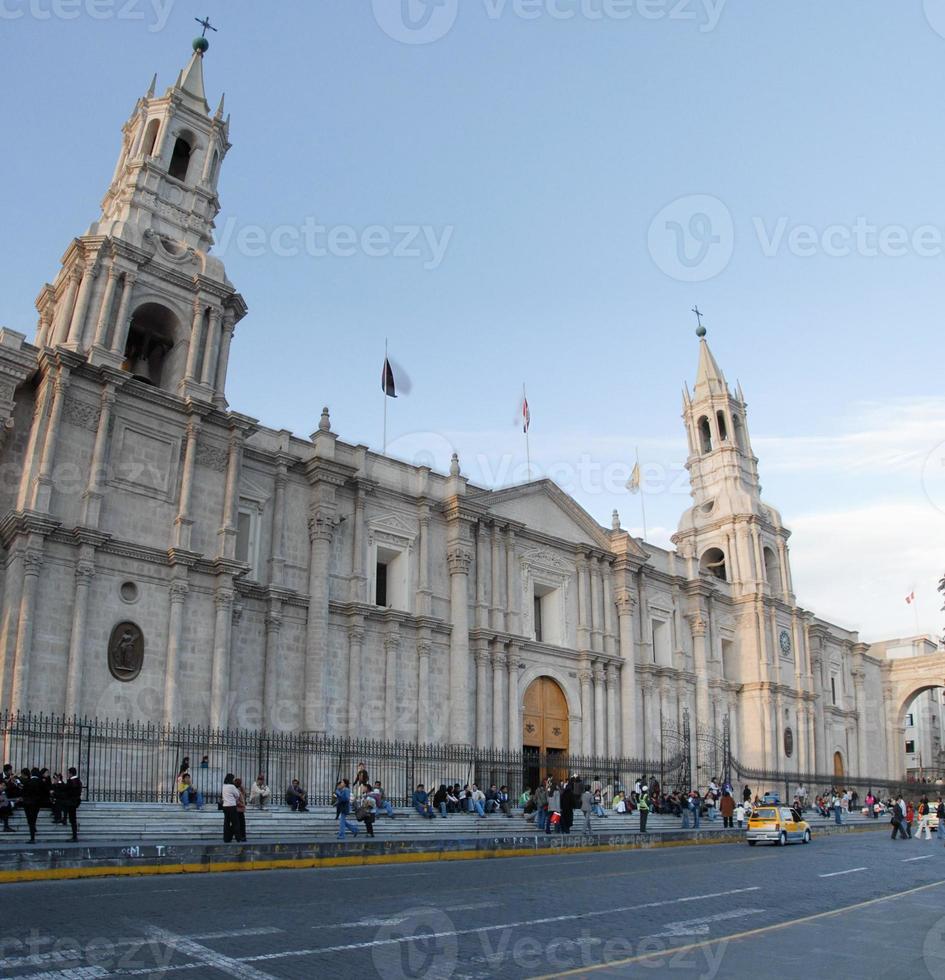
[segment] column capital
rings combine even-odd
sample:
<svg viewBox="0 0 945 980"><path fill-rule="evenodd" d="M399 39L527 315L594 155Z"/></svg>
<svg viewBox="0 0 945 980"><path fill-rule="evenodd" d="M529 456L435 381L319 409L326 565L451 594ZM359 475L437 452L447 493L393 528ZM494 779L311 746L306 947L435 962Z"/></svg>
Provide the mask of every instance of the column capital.
<svg viewBox="0 0 945 980"><path fill-rule="evenodd" d="M217 610L224 610L230 607L234 600L234 593L231 589L221 588L215 591L214 596L214 600Z"/></svg>
<svg viewBox="0 0 945 980"><path fill-rule="evenodd" d="M608 686L614 686L618 681L619 669L618 665L612 663L607 665L606 669L607 681Z"/></svg>
<svg viewBox="0 0 945 980"><path fill-rule="evenodd" d="M265 620L265 626L267 634L275 635L280 633L283 623L283 618L281 615L274 613L267 613Z"/></svg>
<svg viewBox="0 0 945 980"><path fill-rule="evenodd" d="M606 671L604 666L598 663L594 665L593 672L594 680L595 684L604 684L606 677Z"/></svg>
<svg viewBox="0 0 945 980"><path fill-rule="evenodd" d="M417 652L419 660L429 660L432 650L432 643L427 640L421 640L417 642Z"/></svg>
<svg viewBox="0 0 945 980"><path fill-rule="evenodd" d="M474 651L474 658L477 668L480 667L486 668L491 664L492 660L490 652L482 646Z"/></svg>
<svg viewBox="0 0 945 980"><path fill-rule="evenodd" d="M705 636L708 630L707 623L701 612L687 614L685 617L689 624L693 637L699 637Z"/></svg>
<svg viewBox="0 0 945 980"><path fill-rule="evenodd" d="M627 589L618 589L615 593L614 599L618 609L618 615L623 616L632 614L634 610L636 602L635 598L631 591Z"/></svg>
<svg viewBox="0 0 945 980"><path fill-rule="evenodd" d="M326 511L316 511L310 514L308 522L310 542L313 543L320 541L326 543L330 543L333 538L335 524L333 515Z"/></svg>
<svg viewBox="0 0 945 980"><path fill-rule="evenodd" d="M447 557L449 569L451 575L463 574L464 575L468 574L472 560L472 556L464 547L453 547L448 553Z"/></svg>
<svg viewBox="0 0 945 980"><path fill-rule="evenodd" d="M24 568L24 574L28 576L38 576L41 572L45 561L43 553L37 550L32 549L28 549L23 556Z"/></svg>
<svg viewBox="0 0 945 980"><path fill-rule="evenodd" d="M170 595L172 604L180 604L184 602L190 590L189 586L186 582L180 581L174 581L170 587Z"/></svg>
<svg viewBox="0 0 945 980"><path fill-rule="evenodd" d="M492 652L492 660L493 666L496 671L502 671L508 666L509 658L504 648L498 647Z"/></svg>
<svg viewBox="0 0 945 980"><path fill-rule="evenodd" d="M97 573L93 562L80 560L77 564L75 570L75 578L77 586L89 586Z"/></svg>

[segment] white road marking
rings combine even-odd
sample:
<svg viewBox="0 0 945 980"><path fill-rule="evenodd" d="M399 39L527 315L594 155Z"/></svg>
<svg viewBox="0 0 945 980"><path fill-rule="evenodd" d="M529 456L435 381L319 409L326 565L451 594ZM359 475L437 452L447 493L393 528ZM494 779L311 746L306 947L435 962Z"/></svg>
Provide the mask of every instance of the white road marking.
<svg viewBox="0 0 945 980"><path fill-rule="evenodd" d="M94 966L88 966L58 971L37 973L21 976L30 980L97 980L112 975L102 967Z"/></svg>
<svg viewBox="0 0 945 980"><path fill-rule="evenodd" d="M868 870L866 867L860 867L858 868L850 869L843 871L826 874L821 874L817 877L824 878L829 878L851 874Z"/></svg>
<svg viewBox="0 0 945 980"><path fill-rule="evenodd" d="M386 873L382 880L398 880L406 878L432 876L436 872L418 872L397 875ZM378 881L377 874L363 874L355 876L332 876L334 880L350 880L354 881L361 880L367 880Z"/></svg>
<svg viewBox="0 0 945 980"><path fill-rule="evenodd" d="M644 937L644 939L654 939L675 938L708 935L711 931L711 924L729 920L742 918L765 913L765 909L737 909L710 916L668 924L663 932Z"/></svg>
<svg viewBox="0 0 945 980"><path fill-rule="evenodd" d="M52 950L48 952L17 956L11 956L0 959L0 970L28 967L36 967L67 963L78 963L83 959L84 951L80 944L69 948ZM204 941L278 934L285 931L276 927L257 927L198 934L184 937L191 940ZM109 946L115 948L129 948L148 944L144 936L115 939L109 941ZM58 941L49 937L45 942L52 944ZM35 940L34 945L41 945L44 940ZM155 968L151 968L148 972L155 972Z"/></svg>
<svg viewBox="0 0 945 980"><path fill-rule="evenodd" d="M155 926L146 926L146 932L151 938L165 945L170 949L188 956L207 966L217 969L226 975L251 980L274 980L271 974L265 973L240 960L225 955L191 940Z"/></svg>
<svg viewBox="0 0 945 980"><path fill-rule="evenodd" d="M903 863L910 863L914 862L927 860L932 859L933 855L926 855L907 859L903 859Z"/></svg>
<svg viewBox="0 0 945 980"><path fill-rule="evenodd" d="M409 920L414 914L412 910L406 910L401 913L395 913L391 916L371 917L364 918L354 921L329 924L321 924L312 926L312 930L336 930L362 928L374 928L394 926L398 925ZM437 907L442 912L455 912L491 908L495 907L495 903L476 903L471 904Z"/></svg>
<svg viewBox="0 0 945 980"><path fill-rule="evenodd" d="M424 942L436 939L478 934L550 924L582 920L733 896L762 890L759 885L746 888L640 904L636 905L529 920L500 923L493 925L436 933L428 933L421 936L405 936L326 947L283 951L246 957L243 962L260 962L291 957L303 957L373 948L414 942L421 938Z"/></svg>

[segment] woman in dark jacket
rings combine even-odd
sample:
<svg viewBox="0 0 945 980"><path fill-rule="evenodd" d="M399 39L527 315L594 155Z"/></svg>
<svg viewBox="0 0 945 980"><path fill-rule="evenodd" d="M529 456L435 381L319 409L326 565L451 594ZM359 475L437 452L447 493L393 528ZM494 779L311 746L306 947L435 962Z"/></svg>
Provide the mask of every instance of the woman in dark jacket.
<svg viewBox="0 0 945 980"><path fill-rule="evenodd" d="M447 808L448 792L445 784L441 784L433 797L433 804L435 809L438 810L441 817L446 819L447 813Z"/></svg>

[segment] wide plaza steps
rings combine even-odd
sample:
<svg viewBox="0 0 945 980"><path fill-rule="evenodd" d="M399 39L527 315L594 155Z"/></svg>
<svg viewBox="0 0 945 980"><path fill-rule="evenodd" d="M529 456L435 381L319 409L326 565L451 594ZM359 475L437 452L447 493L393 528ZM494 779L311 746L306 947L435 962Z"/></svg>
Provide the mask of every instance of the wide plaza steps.
<svg viewBox="0 0 945 980"><path fill-rule="evenodd" d="M83 803L78 812L80 842L92 844L149 842L154 844L222 840L223 814L214 805L185 811L177 804ZM446 817L423 818L408 808L397 808L393 819L383 815L375 821L375 834L380 838L402 840L532 835L536 833L534 823L526 821L520 810L511 817L493 813L484 818L474 814L451 814ZM319 807L304 813L294 813L281 805L260 810L254 807L246 812L248 842L302 842L331 839L338 834L333 807ZM639 833L639 814L617 814L609 811L606 818L592 818L593 833L610 836ZM49 810L40 812L36 843L51 844L71 841L71 828L53 823ZM19 844L28 839L25 817L18 809L12 821L15 833L0 833L0 846ZM647 829L649 833L680 830L681 820L670 815L651 814ZM808 812L807 817L815 833L819 827L833 826L833 821ZM722 820L703 820L700 829L708 832L722 830ZM857 814L845 818L845 823L865 826L875 822ZM576 811L573 832L580 833L583 827L583 815ZM349 820L363 832L364 827L351 816Z"/></svg>

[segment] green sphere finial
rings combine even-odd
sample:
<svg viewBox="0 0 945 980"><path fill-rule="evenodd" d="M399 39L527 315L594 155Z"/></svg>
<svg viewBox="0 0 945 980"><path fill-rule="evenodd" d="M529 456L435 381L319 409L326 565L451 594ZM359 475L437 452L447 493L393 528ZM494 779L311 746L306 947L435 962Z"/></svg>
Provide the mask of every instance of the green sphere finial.
<svg viewBox="0 0 945 980"><path fill-rule="evenodd" d="M707 335L707 329L700 324L696 331L696 335L701 339L704 339Z"/></svg>
<svg viewBox="0 0 945 980"><path fill-rule="evenodd" d="M193 40L193 50L201 54L201 55L207 51L209 47L209 42L206 37L198 37Z"/></svg>

